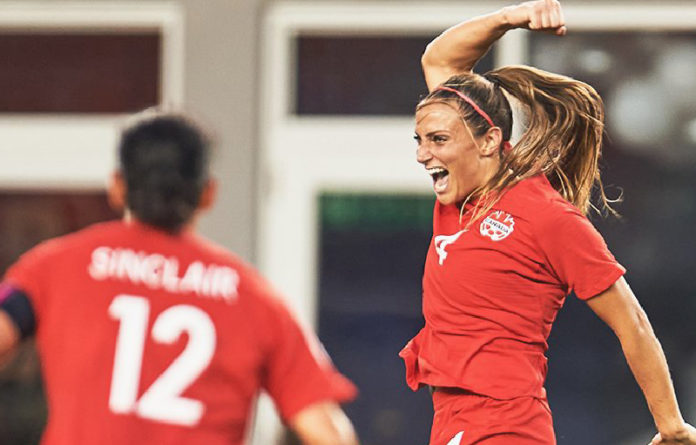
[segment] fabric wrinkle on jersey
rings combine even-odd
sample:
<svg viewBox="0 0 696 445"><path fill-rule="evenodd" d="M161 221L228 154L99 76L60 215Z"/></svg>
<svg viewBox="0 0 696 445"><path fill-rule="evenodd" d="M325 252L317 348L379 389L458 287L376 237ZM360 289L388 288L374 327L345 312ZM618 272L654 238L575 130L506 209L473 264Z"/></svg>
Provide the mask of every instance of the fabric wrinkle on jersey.
<svg viewBox="0 0 696 445"><path fill-rule="evenodd" d="M589 299L605 290L624 274L625 269L617 263L601 236L582 213L558 194L542 174L521 181L507 191L487 214L468 226L472 204L468 204L462 220L457 206L434 203L433 236L427 255L423 280L423 311L426 326L399 352L406 364L406 380L411 389L416 390L425 385L462 388L475 393L502 400L528 396L545 399L544 382L547 370L546 356L547 340L553 322L567 295L573 290L579 299ZM446 245L444 253L434 240L457 234L457 239Z"/></svg>
<svg viewBox="0 0 696 445"><path fill-rule="evenodd" d="M304 407L323 400L346 401L355 395L355 387L334 369L327 356L316 353L313 335L303 331L277 295L255 270L227 251L191 233L172 236L136 222L128 223L117 221L94 225L76 233L45 242L25 254L6 273L6 282L23 290L30 298L38 322L36 336L48 402L48 423L41 445L60 445L146 443L226 445L241 445L248 425L253 401L260 388L267 389L282 417L287 420ZM109 407L117 339L126 321L131 322L130 303L147 309L147 325L142 333L144 344L139 378L135 382L138 400L172 368L196 333L195 329L182 331L172 342L157 337L179 328L183 322L171 308L210 319L214 328L214 351L209 362L178 396L202 402L205 411L195 425L178 424L174 421L159 421L138 412L114 413ZM128 309L119 320L114 317L116 301ZM184 323L194 323L188 316Z"/></svg>

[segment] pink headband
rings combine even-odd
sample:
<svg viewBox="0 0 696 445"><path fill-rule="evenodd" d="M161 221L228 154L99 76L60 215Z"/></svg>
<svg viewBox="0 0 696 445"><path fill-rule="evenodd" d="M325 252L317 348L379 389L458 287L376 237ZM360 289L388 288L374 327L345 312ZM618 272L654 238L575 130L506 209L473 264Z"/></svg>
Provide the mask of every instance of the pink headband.
<svg viewBox="0 0 696 445"><path fill-rule="evenodd" d="M496 126L495 125L492 120L487 113L480 108L473 100L458 90L448 87L444 86L440 86L433 91L446 91L451 92L455 94L461 99L471 106L481 117L485 119L488 124L492 127ZM512 144L508 141L503 141L503 150L507 152L512 149Z"/></svg>
<svg viewBox="0 0 696 445"><path fill-rule="evenodd" d="M437 87L435 91L446 91L454 93L461 99L467 103L482 117L486 120L491 127L495 126L491 118L470 98L461 92L453 88L448 87L444 86L439 86L441 87Z"/></svg>

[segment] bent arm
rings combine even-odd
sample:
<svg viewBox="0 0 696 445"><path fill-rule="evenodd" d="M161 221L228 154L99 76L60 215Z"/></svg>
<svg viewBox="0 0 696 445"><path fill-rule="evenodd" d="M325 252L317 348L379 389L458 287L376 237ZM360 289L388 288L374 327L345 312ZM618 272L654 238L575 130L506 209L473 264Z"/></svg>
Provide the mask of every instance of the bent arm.
<svg viewBox="0 0 696 445"><path fill-rule="evenodd" d="M290 426L300 439L304 445L359 445L355 432L351 423L338 404L331 402L319 402L311 405L303 409L291 418L289 422Z"/></svg>
<svg viewBox="0 0 696 445"><path fill-rule="evenodd" d="M673 444L696 444L696 436L692 427L685 423L680 411L664 353L645 313L624 278L621 278L607 290L587 302L589 306L617 335L630 368L645 397L662 440L654 443Z"/></svg>
<svg viewBox="0 0 696 445"><path fill-rule="evenodd" d="M566 30L559 2L555 0L535 0L503 8L493 13L477 17L454 26L446 30L428 45L422 57L421 62L428 88L431 91L450 77L457 74L471 71L476 63L484 56L491 46L509 30L517 28L528 28L534 30L551 31L558 35L564 35Z"/></svg>

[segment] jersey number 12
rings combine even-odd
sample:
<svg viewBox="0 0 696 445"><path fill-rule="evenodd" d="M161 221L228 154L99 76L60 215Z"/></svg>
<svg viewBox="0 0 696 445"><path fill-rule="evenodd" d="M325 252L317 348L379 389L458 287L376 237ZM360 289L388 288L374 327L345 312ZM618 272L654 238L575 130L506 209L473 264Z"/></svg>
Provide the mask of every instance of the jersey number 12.
<svg viewBox="0 0 696 445"><path fill-rule="evenodd" d="M207 313L192 305L178 305L170 307L158 315L153 324L151 335L155 342L169 344L174 343L185 331L189 338L187 345L181 353L138 399L139 385L150 310L149 301L143 297L128 295L117 295L109 307L109 315L120 322L116 346L109 401L109 407L112 412L119 414L135 414L145 419L187 426L196 426L206 409L201 401L185 397L181 395L198 377L208 366L214 354L216 342L215 326Z"/></svg>

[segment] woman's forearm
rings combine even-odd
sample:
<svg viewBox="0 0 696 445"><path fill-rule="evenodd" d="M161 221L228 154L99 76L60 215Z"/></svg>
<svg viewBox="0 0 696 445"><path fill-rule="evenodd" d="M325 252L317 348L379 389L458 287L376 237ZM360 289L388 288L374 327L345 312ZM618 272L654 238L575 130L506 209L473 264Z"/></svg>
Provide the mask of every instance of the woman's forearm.
<svg viewBox="0 0 696 445"><path fill-rule="evenodd" d="M617 332L624 354L636 380L644 394L658 430L664 438L676 437L683 432L685 424L680 412L665 356L658 340L654 334L646 315L642 310L636 316L635 327L624 333Z"/></svg>
<svg viewBox="0 0 696 445"><path fill-rule="evenodd" d="M475 64L483 57L493 44L510 29L523 28L551 32L562 36L566 31L564 19L560 4L557 0L535 0L505 7L495 12L473 18L458 24L446 30L428 45L421 59L424 75L430 91L453 75L471 71Z"/></svg>
<svg viewBox="0 0 696 445"><path fill-rule="evenodd" d="M454 74L470 71L477 62L484 56L491 46L511 28L504 12L505 8L496 12L475 18L458 24L446 30L428 45L422 57L421 61L429 86L428 75L430 70L445 70Z"/></svg>
<svg viewBox="0 0 696 445"><path fill-rule="evenodd" d="M685 423L680 412L665 356L646 315L624 278L620 278L604 292L588 300L589 307L604 321L608 324L618 337L627 361L636 380L642 390L659 432L652 443L668 445L677 444L696 444L696 429Z"/></svg>

